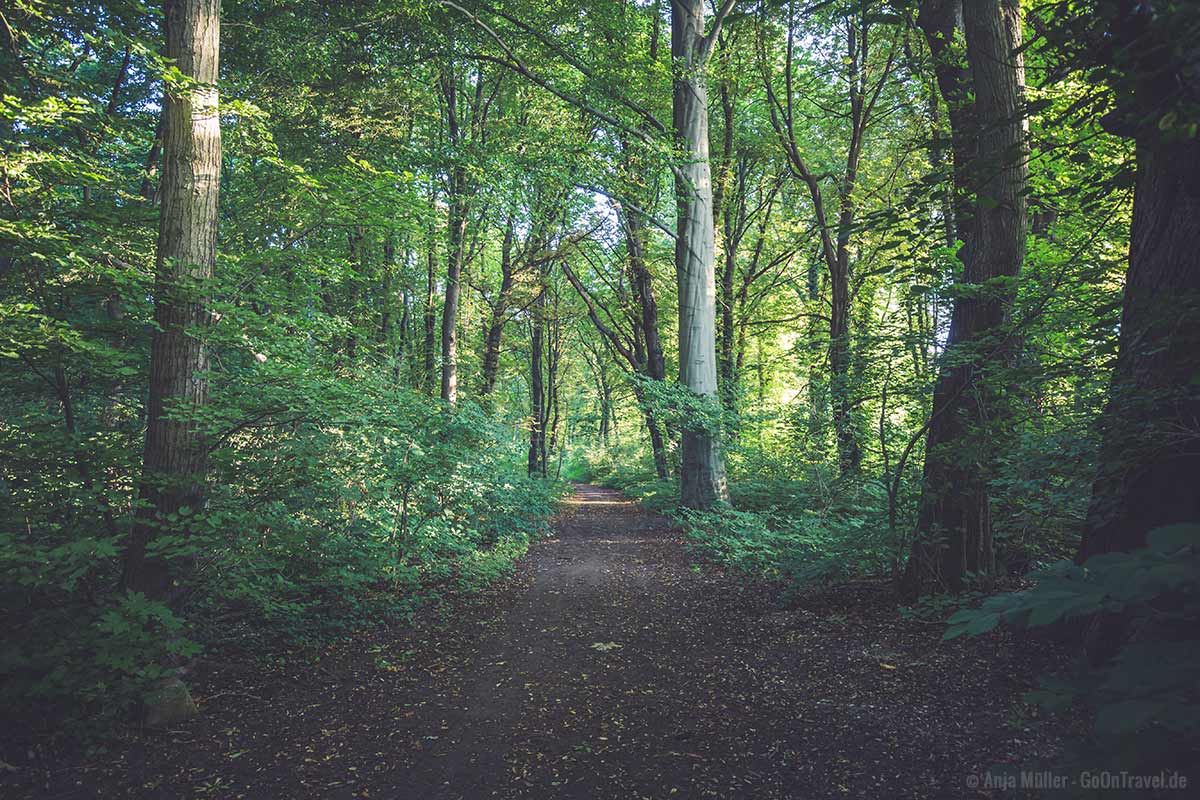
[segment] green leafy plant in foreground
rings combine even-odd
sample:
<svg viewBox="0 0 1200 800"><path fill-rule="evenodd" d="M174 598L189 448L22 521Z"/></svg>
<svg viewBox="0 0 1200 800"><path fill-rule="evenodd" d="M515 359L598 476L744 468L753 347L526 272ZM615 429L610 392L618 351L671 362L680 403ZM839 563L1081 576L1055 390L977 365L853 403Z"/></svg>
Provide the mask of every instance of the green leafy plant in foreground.
<svg viewBox="0 0 1200 800"><path fill-rule="evenodd" d="M1200 746L1200 559L1200 524L1177 524L1152 531L1147 548L1093 557L1081 566L1064 561L1031 575L1038 583L1028 590L989 597L977 608L962 609L952 616L944 638L984 634L1003 624L1021 628L1035 628L1091 620L1095 630L1119 630L1120 645L1114 656L1095 666L1082 666L1075 675L1044 681L1042 688L1029 694L1029 698L1054 711L1081 704L1095 716L1090 750L1080 755L1101 765L1117 763L1149 769L1179 767L1181 754L1195 754Z"/></svg>

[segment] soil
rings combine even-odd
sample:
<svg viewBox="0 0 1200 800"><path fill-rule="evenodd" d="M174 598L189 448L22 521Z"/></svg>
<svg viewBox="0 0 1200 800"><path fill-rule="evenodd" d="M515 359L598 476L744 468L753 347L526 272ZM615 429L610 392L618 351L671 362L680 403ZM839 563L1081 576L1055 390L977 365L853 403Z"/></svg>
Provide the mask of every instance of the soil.
<svg viewBox="0 0 1200 800"><path fill-rule="evenodd" d="M297 657L278 664L210 664L191 678L202 716L173 730L131 733L100 755L71 766L25 767L0 779L0 795L21 797L415 798L963 798L996 796L971 784L994 765L1033 763L1054 756L1062 731L1019 700L1055 655L1043 644L1020 643L1003 631L976 639L941 641L944 626L900 617L886 585L866 582L804 592L781 604L778 587L751 581L693 557L672 525L609 490L580 485L558 521L554 537L535 544L512 577L479 596L449 600L413 622L365 632L329 648L315 663Z"/></svg>

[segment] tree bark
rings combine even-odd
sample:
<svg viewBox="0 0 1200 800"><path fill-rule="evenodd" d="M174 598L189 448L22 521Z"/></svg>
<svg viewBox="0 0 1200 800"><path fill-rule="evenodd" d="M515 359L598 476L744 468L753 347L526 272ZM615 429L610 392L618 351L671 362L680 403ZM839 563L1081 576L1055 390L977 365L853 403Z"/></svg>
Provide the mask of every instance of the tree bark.
<svg viewBox="0 0 1200 800"><path fill-rule="evenodd" d="M685 162L676 168L677 234L675 255L679 309L679 382L691 392L717 405L715 241L712 186L708 147L708 110L706 68L713 41L705 35L705 4L703 0L676 0L672 7L673 109L674 131ZM716 502L729 500L718 430L697 427L683 430L681 445L681 504L689 508L711 508ZM710 37L717 35L720 20L719 16Z"/></svg>
<svg viewBox="0 0 1200 800"><path fill-rule="evenodd" d="M559 399L559 390L561 381L560 366L562 338L559 316L560 296L556 288L551 285L553 301L549 315L544 318L546 345L546 394L545 407L542 417L543 428L541 437L542 453L541 457L542 477L548 477L549 456L559 448L558 431L560 418Z"/></svg>
<svg viewBox="0 0 1200 800"><path fill-rule="evenodd" d="M441 75L441 86L446 105L447 132L450 146L455 150L449 176L448 197L448 225L447 276L443 308L441 339L442 360L441 369L441 398L452 404L457 403L457 324L458 308L461 295L461 276L466 254L466 230L468 218L467 175L462 153L457 151L463 146L458 109L457 81L451 68Z"/></svg>
<svg viewBox="0 0 1200 800"><path fill-rule="evenodd" d="M365 231L362 225L354 225L348 235L349 262L352 272L347 281L347 312L350 329L347 334L345 349L347 359L353 362L357 355L358 343L358 328L360 305L360 279L366 272Z"/></svg>
<svg viewBox="0 0 1200 800"><path fill-rule="evenodd" d="M431 395L437 380L436 367L436 345L435 341L436 321L436 287L437 239L431 223L428 237L426 259L426 291L423 312L422 366L421 381L427 392ZM429 204L434 205L432 196Z"/></svg>
<svg viewBox="0 0 1200 800"><path fill-rule="evenodd" d="M743 215L739 212L745 209L744 184L736 187L743 194L736 206L730 202L729 193L734 174L734 106L729 78L723 78L719 84L719 94L722 116L722 141L719 174L714 193L714 211L722 218L722 262L719 291L720 318L719 323L718 381L720 400L725 411L731 414L736 412L737 390L737 372L735 358L736 334L734 316L735 292L734 288L737 269L737 254L741 236ZM727 44L722 48L722 58L726 58Z"/></svg>
<svg viewBox="0 0 1200 800"><path fill-rule="evenodd" d="M652 377L647 353L646 340L650 339L661 360L661 345L658 338L657 311L648 270L644 272L645 282L641 288L642 296L640 312L634 316L632 340L626 339L601 319L596 303L569 265L564 262L562 266L564 273L586 306L588 315L596 329L608 344L626 363L631 374ZM670 477L665 440L661 426L648 402L640 385L635 380L633 387L638 406L642 411L651 443L652 453L657 477L662 481ZM665 361L660 360L662 375L655 380L665 380ZM645 335L643 329L649 324L650 336Z"/></svg>
<svg viewBox="0 0 1200 800"><path fill-rule="evenodd" d="M1169 524L1200 521L1200 388L1195 381L1200 372L1200 173L1200 142L1165 142L1148 140L1137 143L1137 172L1128 269L1117 362L1102 423L1103 435L1098 471L1077 561L1108 552L1131 550L1145 545L1150 531Z"/></svg>
<svg viewBox="0 0 1200 800"><path fill-rule="evenodd" d="M602 441L607 445L612 429L611 421L613 417L613 411L612 390L602 365L598 359L596 374L599 403L599 410L598 433Z"/></svg>
<svg viewBox="0 0 1200 800"><path fill-rule="evenodd" d="M951 218L944 221L958 240L966 244L970 228L971 206L968 171L975 158L977 145L975 134L974 103L971 94L971 75L969 65L955 45L956 34L963 26L963 0L921 0L917 20L932 55L935 80L948 112L951 142L951 202L948 206Z"/></svg>
<svg viewBox="0 0 1200 800"><path fill-rule="evenodd" d="M545 393L543 367L544 350L543 325L545 302L545 292L543 287L535 301L530 326L531 337L530 358L530 385L531 389L530 406L530 437L527 464L528 475L532 477L545 474L544 448L545 422L544 410L545 402Z"/></svg>
<svg viewBox="0 0 1200 800"><path fill-rule="evenodd" d="M198 85L186 89L166 88L164 105L163 168L154 296L157 328L152 338L147 428L140 493L145 505L137 514L124 557L122 587L160 599L169 596L172 580L166 561L146 554L147 546L159 533L171 529L170 517L185 507L198 508L203 502L208 449L193 415L207 402L207 352L196 331L209 323L202 283L212 278L215 261L221 157L221 141L217 91L220 15L220 0L166 0L165 5L166 58Z"/></svg>
<svg viewBox="0 0 1200 800"><path fill-rule="evenodd" d="M1152 530L1169 524L1200 522L1200 255L1200 140L1163 122L1172 118L1193 119L1200 95L1195 79L1195 50L1176 46L1179 31L1195 27L1197 9L1184 3L1156 9L1127 0L1113 7L1108 29L1109 61L1121 69L1114 77L1119 105L1103 122L1110 131L1136 141L1136 178L1128 266L1116 364L1103 417L1099 465L1077 561L1105 553L1131 550L1145 545ZM1120 641L1122 624L1106 624L1107 645Z"/></svg>
<svg viewBox="0 0 1200 800"><path fill-rule="evenodd" d="M489 397L494 390L498 371L500 351L504 328L507 322L508 304L514 285L514 272L512 252L515 234L512 218L507 221L502 247L501 265L501 284L491 311L490 321L485 331L480 397Z"/></svg>
<svg viewBox="0 0 1200 800"><path fill-rule="evenodd" d="M927 589L961 591L968 572L988 577L995 571L986 468L991 459L987 428L998 395L987 379L1005 347L1002 330L1012 298L1012 287L995 281L1018 275L1025 250L1027 162L1025 142L1020 10L1018 0L964 0L963 7L967 50L975 96L978 150L968 178L978 198L973 209L963 281L972 290L955 300L947 346L947 360L939 372L927 438L923 485L917 531L902 587L905 594L914 597Z"/></svg>
<svg viewBox="0 0 1200 800"><path fill-rule="evenodd" d="M451 201L449 217L448 265L442 321L441 340L442 345L441 398L452 404L457 403L457 315L461 291L461 276L465 253L465 237L467 214L465 199L457 197ZM457 179L451 184L458 184Z"/></svg>
<svg viewBox="0 0 1200 800"><path fill-rule="evenodd" d="M661 381L666 377L665 359L659 331L657 302L653 290L652 277L646 262L644 247L644 226L635 214L623 215L629 261L631 282L637 296L641 330L646 353L645 374L651 379Z"/></svg>
<svg viewBox="0 0 1200 800"><path fill-rule="evenodd" d="M865 15L860 29L852 20L847 25L847 59L850 65L849 96L851 135L839 190L839 210L835 252L831 264L831 304L829 358L830 368L830 391L833 404L833 420L839 460L839 472L843 475L858 473L862 456L854 415L856 406L852 397L851 353L850 330L851 325L850 256L851 233L856 217L857 200L855 195L859 165L870 109L865 76L869 28Z"/></svg>
<svg viewBox="0 0 1200 800"><path fill-rule="evenodd" d="M637 298L645 360L641 370L648 378L661 382L666 380L665 359L659 332L658 313L651 274L646 263L644 247L644 226L634 213L623 215L629 261L630 277ZM661 427L650 409L644 411L651 444L657 478L665 481L670 475L665 444Z"/></svg>
<svg viewBox="0 0 1200 800"><path fill-rule="evenodd" d="M795 134L796 124L792 83L795 42L794 13L790 4L785 55L785 95L781 103L768 77L765 84L772 126L783 148L792 173L803 181L810 195L819 232L822 257L830 274L830 303L828 356L830 368L828 381L840 473L846 475L858 473L862 455L856 416L859 405L852 396L850 329L852 295L850 290L851 240L856 219L858 170L865 139L876 103L892 71L895 52L891 51L876 80L868 80L870 31L872 24L865 5L857 17L846 18L846 56L850 137L838 189L839 209L836 225L830 225L819 176L812 171L799 149ZM764 76L768 68L764 62Z"/></svg>
<svg viewBox="0 0 1200 800"><path fill-rule="evenodd" d="M376 343L381 346L387 346L391 334L393 309L393 286L395 279L396 268L395 257L395 243L390 236L383 242L383 274L380 286L380 316L377 331Z"/></svg>

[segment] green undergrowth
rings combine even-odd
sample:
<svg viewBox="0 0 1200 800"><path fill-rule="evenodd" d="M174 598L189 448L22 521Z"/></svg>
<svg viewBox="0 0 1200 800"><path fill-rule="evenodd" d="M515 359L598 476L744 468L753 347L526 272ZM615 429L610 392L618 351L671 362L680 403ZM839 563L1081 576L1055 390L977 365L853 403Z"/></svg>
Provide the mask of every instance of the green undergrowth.
<svg viewBox="0 0 1200 800"><path fill-rule="evenodd" d="M837 482L822 473L804 480L786 479L765 470L732 474L730 481L731 503L707 512L680 508L678 480L658 480L651 464L633 454L610 450L589 454L586 473L590 480L611 488L619 489L651 510L666 514L682 524L690 548L700 555L753 577L781 581L790 585L843 580L858 576L891 573L901 556L902 540L888 532L886 492L877 481Z"/></svg>
<svg viewBox="0 0 1200 800"><path fill-rule="evenodd" d="M59 451L25 432L35 429L42 410L30 404L28 425L0 431L6 460L4 526L0 531L0 604L7 629L0 664L0 699L8 714L44 731L102 732L124 717L153 682L197 655L232 650L253 658L320 645L362 627L409 616L419 606L449 594L475 592L510 572L531 541L546 534L564 484L525 477L520 444L507 429L470 404L456 409L376 381L348 382L310 378L255 387L253 396L229 385L205 422L215 430L231 428L230 419L256 417L282 406L289 424L247 428L225 437L214 452L207 502L163 521L153 551L167 561L176 586L167 603L120 590L120 557L136 500L132 484L101 498L64 469ZM135 469L136 450L110 432L90 445L95 463L114 469ZM120 510L108 531L100 523L99 502Z"/></svg>
<svg viewBox="0 0 1200 800"><path fill-rule="evenodd" d="M865 470L843 477L829 463L780 455L749 440L727 451L730 503L709 511L680 509L678 479L659 480L646 450L633 442L585 451L575 459L575 470L589 481L620 490L649 509L672 516L682 524L689 544L698 554L751 576L778 581L792 587L813 583L832 583L860 578L897 577L908 556L920 494L920 461L908 460L904 480L894 484ZM1086 507L1091 441L1071 445L1054 439L1050 446L1032 435L1014 435L991 486L996 497L994 525L997 564L1002 574L1021 575L1069 555L1077 545L1079 525ZM897 492L889 498L889 485Z"/></svg>
<svg viewBox="0 0 1200 800"><path fill-rule="evenodd" d="M1107 769L1117 763L1130 772L1168 773L1200 758L1200 699L1196 681L1200 644L1200 524L1177 524L1152 531L1146 548L1094 556L1081 565L1064 560L1031 574L1032 587L1022 591L996 594L951 615L945 638L984 635L1003 625L1022 631L1033 629L1086 631L1088 658L1080 657L1063 673L1044 676L1039 687L1026 696L1050 711L1074 710L1092 722L1089 735L1071 743L1066 754L1070 766L1081 771Z"/></svg>

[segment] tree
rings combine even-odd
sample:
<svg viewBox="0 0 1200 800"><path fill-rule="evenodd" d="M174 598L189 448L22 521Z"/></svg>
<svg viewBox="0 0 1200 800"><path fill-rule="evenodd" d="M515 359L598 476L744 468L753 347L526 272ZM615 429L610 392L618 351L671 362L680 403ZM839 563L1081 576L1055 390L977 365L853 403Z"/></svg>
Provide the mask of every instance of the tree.
<svg viewBox="0 0 1200 800"><path fill-rule="evenodd" d="M970 175L975 197L966 252L961 292L955 301L945 356L936 385L928 431L922 493L917 528L904 582L904 591L911 596L929 587L959 591L970 572L989 576L995 570L988 490L989 417L996 412L1000 394L995 384L995 373L1007 344L1004 327L1013 295L1012 279L1018 274L1025 253L1027 164L1025 142L1020 8L1016 0L967 0L963 3L965 38L975 98L978 150Z"/></svg>
<svg viewBox="0 0 1200 800"><path fill-rule="evenodd" d="M959 22L963 16L962 0L922 0L918 6L917 25L921 28L932 58L936 85L947 107L951 140L951 162L952 178L949 189L950 202L943 204L944 221L948 231L947 238L953 237L965 243L969 232L970 205L968 171L975 157L976 147L973 98L970 94L970 73L961 46L961 27ZM933 136L937 160L941 157L941 132L935 129ZM933 163L935 170L941 164ZM936 96L933 105L937 107Z"/></svg>
<svg viewBox="0 0 1200 800"><path fill-rule="evenodd" d="M718 272L719 321L718 334L719 393L723 409L730 415L737 415L740 378L753 289L760 284L753 297L760 299L775 287L795 252L795 246L785 246L777 253L768 247L769 232L778 231L779 196L786 177L786 168L782 168L769 156L779 151L774 142L753 140L744 132L753 107L758 80L741 80L740 64L736 58L739 29L727 25L718 41L717 64L719 68L718 91L721 113L720 155L717 161L714 200L721 254ZM759 282L768 277L769 288L764 289Z"/></svg>
<svg viewBox="0 0 1200 800"><path fill-rule="evenodd" d="M501 281L494 298L484 297L484 301L490 306L491 314L484 332L484 352L481 383L479 392L480 398L486 398L494 392L499 366L500 350L504 329L509 319L509 306L515 282L516 271L513 258L514 235L514 219L510 216L506 219L501 250Z"/></svg>
<svg viewBox="0 0 1200 800"><path fill-rule="evenodd" d="M633 335L634 371L642 373L651 380L661 382L666 380L666 366L659 329L658 310L651 273L646 260L646 225L637 212L618 213L624 234L630 283L636 310L630 314ZM657 475L662 480L669 476L663 427L643 397L644 414Z"/></svg>
<svg viewBox="0 0 1200 800"><path fill-rule="evenodd" d="M476 69L469 93L460 88L461 75L453 62L439 74L439 87L445 110L446 137L451 159L447 169L447 268L441 331L441 398L453 405L458 400L458 311L462 289L463 271L470 257L467 232L476 187L469 168L468 158L477 151L484 139L489 113L496 96L502 76L497 76L490 91L485 93L486 77L482 69Z"/></svg>
<svg viewBox="0 0 1200 800"><path fill-rule="evenodd" d="M169 529L171 517L203 504L208 447L195 416L207 404L207 352L200 334L210 321L203 297L204 283L213 277L216 253L219 190L221 174L221 137L217 87L220 35L220 0L169 0L164 4L166 44L164 52L183 78L170 78L164 94L161 201L154 295L156 329L152 342L147 428L140 495L144 505L139 511L124 555L123 587L156 598L167 598L172 584L167 565L161 558L147 555L147 546L163 529Z"/></svg>
<svg viewBox="0 0 1200 800"><path fill-rule="evenodd" d="M1149 6L1123 1L1107 20L1105 67L1115 95L1115 106L1104 122L1107 128L1136 142L1136 171L1128 263L1117 360L1102 421L1103 438L1093 494L1077 558L1081 562L1092 556L1145 546L1149 532L1161 526L1200 521L1200 323L1200 140L1195 135L1200 88L1196 72L1200 59L1195 44L1200 18L1194 5L1177 1Z"/></svg>
<svg viewBox="0 0 1200 800"><path fill-rule="evenodd" d="M683 163L675 167L677 207L676 260L679 312L679 383L698 396L714 401L717 394L715 249L713 194L708 147L708 102L707 65L723 20L736 0L726 0L716 14L711 31L705 34L705 5L703 0L678 0L673 4L671 46L674 73L673 96L673 124ZM729 498L719 432L707 426L684 429L681 444L681 502L685 507L708 508Z"/></svg>
<svg viewBox="0 0 1200 800"><path fill-rule="evenodd" d="M448 172L447 194L448 212L447 276L443 308L441 338L442 358L440 391L442 399L452 404L457 402L457 338L458 308L461 291L461 276L466 256L466 228L468 221L470 191L463 149L464 139L458 105L459 86L453 63L440 75L439 82L446 111L446 127L448 144L452 151L452 163ZM482 76L476 83L476 100L482 96Z"/></svg>
<svg viewBox="0 0 1200 800"><path fill-rule="evenodd" d="M812 168L798 143L796 107L793 84L797 28L792 2L788 6L782 99L777 95L771 78L763 42L761 64L772 123L793 175L804 183L811 200L819 236L821 254L830 276L830 298L828 364L840 473L856 473L863 457L853 413L858 405L853 397L851 371L852 239L857 221L860 165L866 139L879 99L893 71L897 49L894 32L884 43L883 59L877 58L872 46L879 44L873 12L868 3L862 3L842 20L845 50L840 62L846 68L848 141L837 182L837 221L831 224L821 183L823 178Z"/></svg>
<svg viewBox="0 0 1200 800"><path fill-rule="evenodd" d="M597 267L595 271L603 284L618 286L617 309L610 311L582 281L571 266L564 261L562 267L564 274L584 303L590 320L607 348L619 358L618 362L633 379L632 388L645 424L657 477L661 480L669 479L666 442L663 425L642 381L664 382L666 360L655 360L655 346L658 342L658 312L653 290L652 278L645 260L641 235L645 230L636 222L629 222L629 213L618 210L617 215L624 232L625 245L624 266L633 290L629 292L619 270L606 271ZM661 348L656 359L662 359Z"/></svg>

